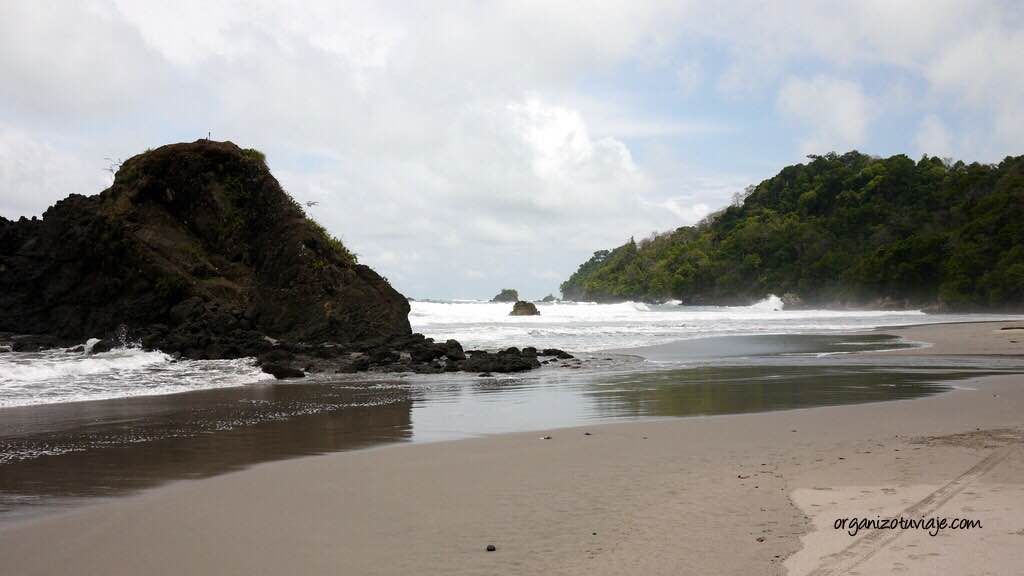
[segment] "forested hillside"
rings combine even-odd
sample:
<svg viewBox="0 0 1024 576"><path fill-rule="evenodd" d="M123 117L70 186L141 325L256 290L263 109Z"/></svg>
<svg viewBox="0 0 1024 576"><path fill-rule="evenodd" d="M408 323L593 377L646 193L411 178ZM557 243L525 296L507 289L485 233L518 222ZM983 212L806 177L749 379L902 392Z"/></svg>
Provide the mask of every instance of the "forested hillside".
<svg viewBox="0 0 1024 576"><path fill-rule="evenodd" d="M968 164L927 156L916 162L903 155L882 159L854 152L811 157L808 163L785 167L779 174L738 195L734 204L699 223L637 242L632 239L616 249L599 251L560 287L567 299L604 301L628 299L647 300L679 299L686 303L733 304L759 299L772 292L811 305L935 306L961 310L1021 308L1024 303L1024 156L1008 157L998 165Z"/></svg>

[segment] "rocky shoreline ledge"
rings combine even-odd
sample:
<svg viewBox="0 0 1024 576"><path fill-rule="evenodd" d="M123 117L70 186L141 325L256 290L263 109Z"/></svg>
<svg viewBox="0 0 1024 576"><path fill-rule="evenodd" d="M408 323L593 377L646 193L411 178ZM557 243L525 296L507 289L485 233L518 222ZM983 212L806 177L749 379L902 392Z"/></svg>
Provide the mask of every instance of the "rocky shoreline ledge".
<svg viewBox="0 0 1024 576"><path fill-rule="evenodd" d="M418 333L382 341L370 341L347 346L327 344L315 347L281 347L260 355L258 359L264 372L270 373L279 379L301 377L307 373L348 373L365 372L437 374L447 372L478 372L482 377L495 373L508 373L528 371L549 363L572 359L573 355L558 349L509 348L495 352L480 350L464 350L458 341L437 342Z"/></svg>
<svg viewBox="0 0 1024 576"><path fill-rule="evenodd" d="M112 186L95 196L70 195L37 218L0 221L0 334L31 335L8 338L12 352L75 347L96 336L102 339L89 347L93 353L128 343L190 359L257 358L264 370L280 378L301 376L306 372L410 371L424 373L459 371L487 373L524 371L570 355L562 351L511 348L501 351L465 351L454 339L441 343L411 331L408 300L316 222L281 187L268 168L263 153L227 142L200 141L163 146L132 157L118 167Z"/></svg>
<svg viewBox="0 0 1024 576"><path fill-rule="evenodd" d="M154 335L147 335L141 342L123 334L117 338L92 339L86 344L62 341L46 335L16 335L0 333L0 352L37 352L56 349L86 355L107 352L117 347L132 346L149 351L155 350L189 359L254 358L263 371L281 379L300 378L310 374L342 374L363 372L436 374L448 372L478 372L482 377L494 373L510 373L528 371L555 362L576 359L572 354L556 348L512 347L497 351L465 350L457 340L438 342L417 333L342 344L331 342L313 344L284 342L243 331L238 337L248 340L248 345L230 345L220 354L212 355L191 346L205 337L193 341L172 340L162 340ZM175 350L180 345L187 348Z"/></svg>

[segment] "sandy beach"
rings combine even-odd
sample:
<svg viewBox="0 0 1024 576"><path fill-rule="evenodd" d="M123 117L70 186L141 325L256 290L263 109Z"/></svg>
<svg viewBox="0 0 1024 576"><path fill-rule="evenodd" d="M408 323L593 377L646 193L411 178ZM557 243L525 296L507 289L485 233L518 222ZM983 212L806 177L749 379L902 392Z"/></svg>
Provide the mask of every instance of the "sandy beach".
<svg viewBox="0 0 1024 576"><path fill-rule="evenodd" d="M671 419L501 435L446 442L391 446L269 463L211 478L182 482L60 514L24 520L0 527L0 575L238 574L916 574L1017 574L1024 563L1024 375L1001 375L960 382L953 391L919 399L762 413ZM885 331L933 345L893 354L1024 354L1024 330L1002 330L1022 323L943 324ZM836 519L901 516L979 519L982 525L968 530L862 530L855 537L833 527Z"/></svg>

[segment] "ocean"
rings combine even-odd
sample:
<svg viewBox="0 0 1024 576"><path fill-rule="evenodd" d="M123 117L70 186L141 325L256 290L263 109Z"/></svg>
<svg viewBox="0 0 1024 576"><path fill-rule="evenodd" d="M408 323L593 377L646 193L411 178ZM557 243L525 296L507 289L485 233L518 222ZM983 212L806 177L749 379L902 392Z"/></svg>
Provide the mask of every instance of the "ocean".
<svg viewBox="0 0 1024 576"><path fill-rule="evenodd" d="M633 302L602 304L579 302L537 303L541 316L508 316L512 304L470 300L413 301L409 318L413 329L437 340L457 339L467 349L494 349L512 346L552 347L582 353L610 350L621 352L677 341L726 336L851 333L886 326L1002 319L1006 316L927 314L920 311L815 310L786 310L778 297L771 296L753 305L739 307L681 306L676 303L652 304ZM58 350L30 353L0 353L0 408L134 397L250 385L272 377L261 372L252 360L179 360L160 352L125 347L94 355Z"/></svg>

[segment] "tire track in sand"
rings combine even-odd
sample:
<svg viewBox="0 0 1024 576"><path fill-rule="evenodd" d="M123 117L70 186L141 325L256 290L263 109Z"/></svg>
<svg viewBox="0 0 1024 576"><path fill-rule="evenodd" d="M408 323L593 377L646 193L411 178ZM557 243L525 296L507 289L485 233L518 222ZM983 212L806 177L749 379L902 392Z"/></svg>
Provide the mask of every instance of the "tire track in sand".
<svg viewBox="0 0 1024 576"><path fill-rule="evenodd" d="M921 500L902 511L902 517L912 517L929 516L972 483L987 474L1005 460L1017 448L1011 445L999 448L957 477ZM838 552L830 556L817 568L806 576L836 576L847 573L871 558L891 544L902 534L903 530L887 530L875 529L865 535Z"/></svg>

